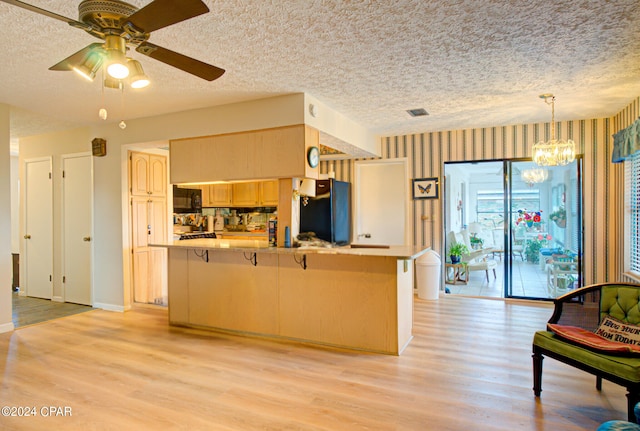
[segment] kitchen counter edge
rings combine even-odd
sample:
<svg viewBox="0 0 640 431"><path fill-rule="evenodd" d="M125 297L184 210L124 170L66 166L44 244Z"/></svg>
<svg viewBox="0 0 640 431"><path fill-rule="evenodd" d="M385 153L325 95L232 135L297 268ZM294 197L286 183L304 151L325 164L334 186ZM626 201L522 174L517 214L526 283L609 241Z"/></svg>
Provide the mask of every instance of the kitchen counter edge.
<svg viewBox="0 0 640 431"><path fill-rule="evenodd" d="M324 254L354 256L376 256L391 257L408 260L416 259L432 249L430 247L408 246L391 246L388 248L381 248L377 247L367 248L363 247L351 248L348 246L327 248L329 247L309 247L287 248L269 247L267 241L251 240L231 240L203 238L199 239L170 241L166 243L148 244L152 247L158 247L182 249L186 248L206 250L225 251L271 253L286 255L289 254Z"/></svg>

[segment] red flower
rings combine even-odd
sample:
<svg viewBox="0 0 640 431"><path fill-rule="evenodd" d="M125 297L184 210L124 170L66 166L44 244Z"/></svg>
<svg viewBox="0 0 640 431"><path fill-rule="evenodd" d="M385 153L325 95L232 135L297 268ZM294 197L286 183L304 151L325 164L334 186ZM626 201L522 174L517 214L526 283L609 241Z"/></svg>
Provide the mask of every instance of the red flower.
<svg viewBox="0 0 640 431"><path fill-rule="evenodd" d="M535 214L537 215L534 215L533 220L535 223L539 223L541 220L541 218L539 214Z"/></svg>

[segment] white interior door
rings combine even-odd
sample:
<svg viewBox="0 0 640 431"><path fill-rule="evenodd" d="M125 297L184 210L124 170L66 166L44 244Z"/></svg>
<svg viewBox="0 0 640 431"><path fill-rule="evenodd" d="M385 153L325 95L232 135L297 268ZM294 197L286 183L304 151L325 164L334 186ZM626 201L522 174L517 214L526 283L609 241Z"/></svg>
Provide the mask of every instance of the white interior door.
<svg viewBox="0 0 640 431"><path fill-rule="evenodd" d="M408 245L410 236L407 210L409 192L407 163L406 159L387 159L371 161L355 161L354 216L353 243L360 244L393 245Z"/></svg>
<svg viewBox="0 0 640 431"><path fill-rule="evenodd" d="M88 154L62 156L63 178L63 234L64 301L87 305L92 305L92 208L93 203L92 182L92 157Z"/></svg>
<svg viewBox="0 0 640 431"><path fill-rule="evenodd" d="M52 295L53 253L53 195L51 174L52 166L52 158L45 158L25 160L25 203L24 208L25 214L24 249L25 261L24 280L21 284L25 289L27 296L51 299Z"/></svg>

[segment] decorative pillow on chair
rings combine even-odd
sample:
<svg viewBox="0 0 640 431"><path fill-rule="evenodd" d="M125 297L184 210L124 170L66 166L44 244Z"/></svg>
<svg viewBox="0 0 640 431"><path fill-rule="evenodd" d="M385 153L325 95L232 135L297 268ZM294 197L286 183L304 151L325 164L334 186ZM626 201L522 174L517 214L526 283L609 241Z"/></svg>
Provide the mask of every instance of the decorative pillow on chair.
<svg viewBox="0 0 640 431"><path fill-rule="evenodd" d="M595 333L607 339L633 345L640 346L640 326L635 325L623 322L609 316L605 316L602 320L598 328Z"/></svg>
<svg viewBox="0 0 640 431"><path fill-rule="evenodd" d="M635 325L628 324L606 316L595 333L580 327L552 324L548 324L548 329L560 337L593 350L600 351L604 353L619 353L640 355L640 327ZM622 332L623 329L628 332Z"/></svg>

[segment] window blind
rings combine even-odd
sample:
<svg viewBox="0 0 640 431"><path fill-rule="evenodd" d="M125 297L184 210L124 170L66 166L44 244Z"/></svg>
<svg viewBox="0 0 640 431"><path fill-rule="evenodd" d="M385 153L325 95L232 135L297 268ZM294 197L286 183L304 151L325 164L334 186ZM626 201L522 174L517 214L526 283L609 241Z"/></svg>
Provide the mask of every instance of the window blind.
<svg viewBox="0 0 640 431"><path fill-rule="evenodd" d="M630 239L628 251L629 253L629 270L634 273L640 274L640 153L636 153L625 160L625 182L626 186L625 199L627 204L628 230L630 234Z"/></svg>

